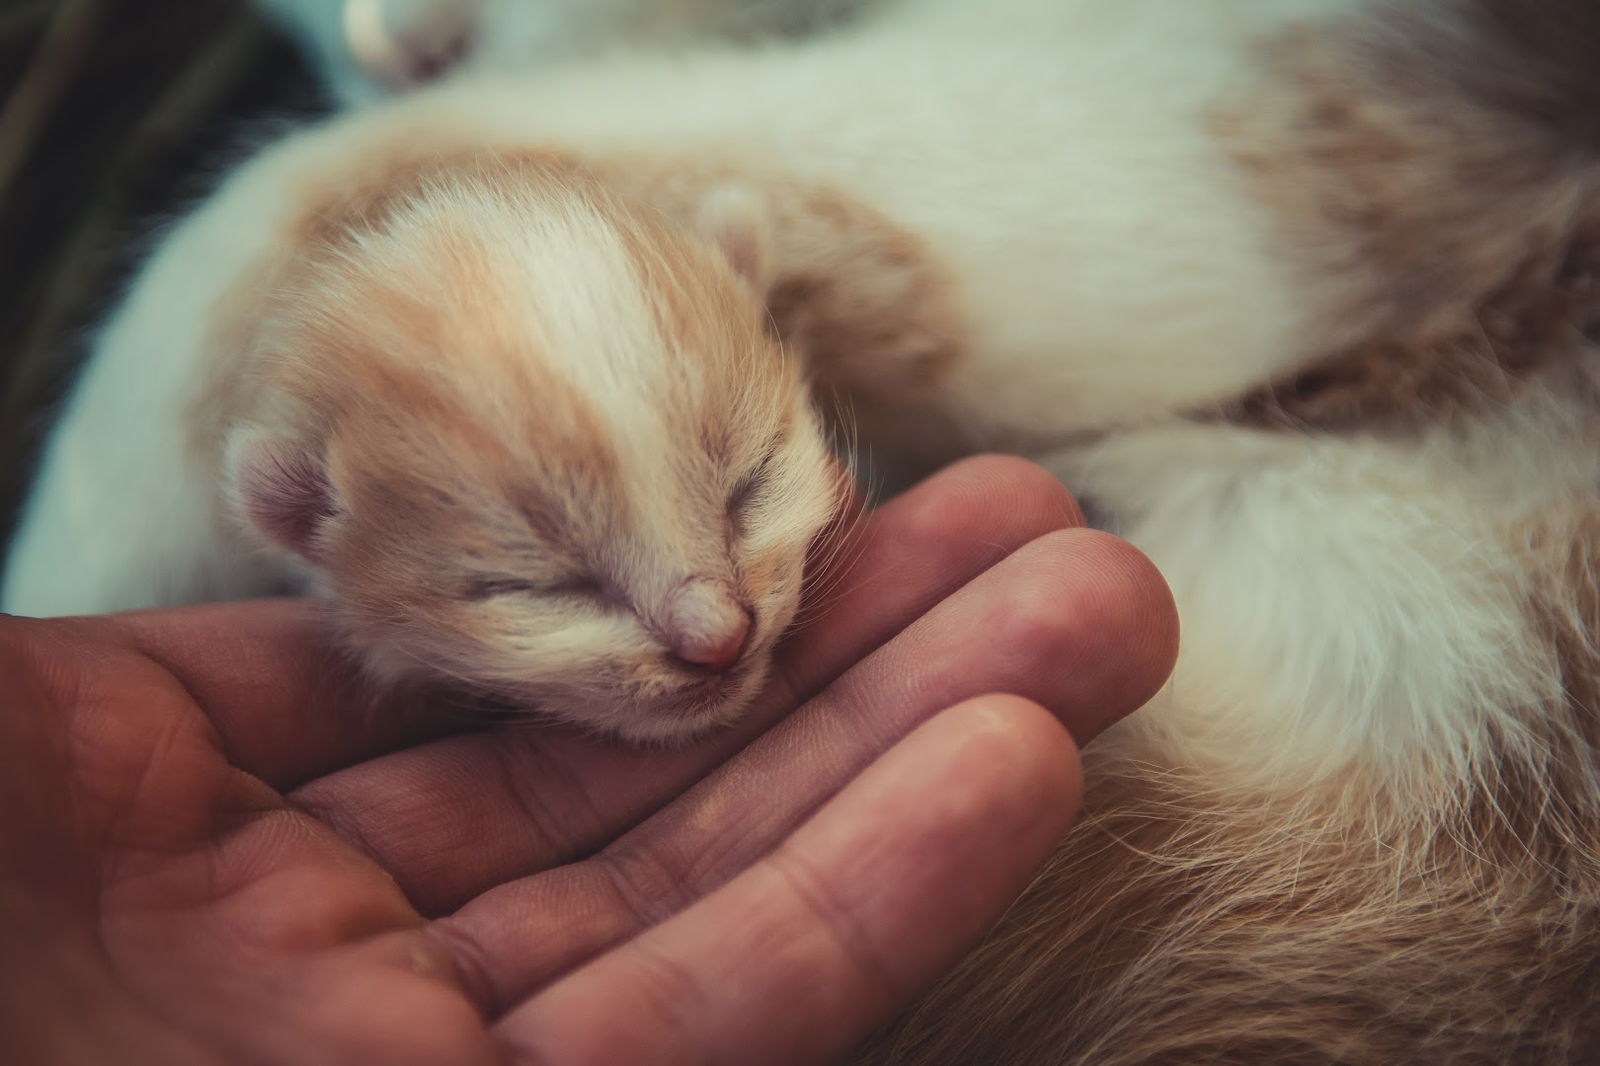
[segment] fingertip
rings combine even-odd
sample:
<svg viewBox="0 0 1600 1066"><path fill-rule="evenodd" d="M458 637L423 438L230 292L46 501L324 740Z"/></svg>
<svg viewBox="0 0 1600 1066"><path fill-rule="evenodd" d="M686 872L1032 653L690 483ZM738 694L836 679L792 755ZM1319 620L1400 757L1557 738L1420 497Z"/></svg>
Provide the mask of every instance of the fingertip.
<svg viewBox="0 0 1600 1066"><path fill-rule="evenodd" d="M1083 530L1072 532L1078 548L1097 563L1096 595L1085 597L1094 610L1097 624L1088 636L1086 657L1104 670L1095 680L1100 686L1104 716L1094 721L1089 732L1077 738L1083 744L1117 721L1145 705L1167 684L1176 663L1180 639L1180 621L1171 588L1153 562L1130 542L1101 531Z"/></svg>
<svg viewBox="0 0 1600 1066"><path fill-rule="evenodd" d="M1164 686L1175 662L1179 625L1172 595L1160 573L1140 551L1118 537L1088 528L1047 533L1013 555L1009 566L995 572L1006 584L984 625L996 645L1030 663L1047 677L1048 705L1056 709L1079 745L1086 744L1116 721L1144 705Z"/></svg>
<svg viewBox="0 0 1600 1066"><path fill-rule="evenodd" d="M991 693L968 699L931 719L908 737L952 745L963 763L970 761L1006 788L997 800L1015 805L1020 811L1048 819L1053 815L1060 828L1054 835L1064 833L1076 815L1081 798L1082 768L1078 743L1057 715L1036 701L1010 693ZM956 767L958 775L967 767Z"/></svg>

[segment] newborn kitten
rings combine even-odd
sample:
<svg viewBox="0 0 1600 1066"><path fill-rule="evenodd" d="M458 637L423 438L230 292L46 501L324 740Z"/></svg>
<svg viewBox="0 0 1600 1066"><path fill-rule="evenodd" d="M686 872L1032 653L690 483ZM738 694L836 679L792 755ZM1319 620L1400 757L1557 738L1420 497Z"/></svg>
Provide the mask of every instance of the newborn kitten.
<svg viewBox="0 0 1600 1066"><path fill-rule="evenodd" d="M719 284L723 299L649 299L667 322L750 349L721 367L770 364L749 324L764 312L828 397L843 397L866 444L911 472L976 447L1005 448L1044 460L1165 570L1183 613L1186 643L1170 688L1090 752L1088 816L1000 932L861 1061L903 1063L1580 1063L1600 1057L1593 965L1600 952L1600 410L1595 273L1600 234L1600 9L1581 1L1134 0L1114 5L1036 0L917 0L853 31L755 53L627 57L498 83L466 79L306 135L255 162L166 245L112 323L54 439L11 564L5 604L34 611L114 607L247 572L215 527L216 440L262 375L232 372L234 352L281 352L247 367L296 366L316 335L340 366L390 365L472 380L473 398L442 403L401 376L287 376L285 415L250 416L232 459L247 519L327 574L337 596L371 597L425 652L452 646L412 572L455 567L500 525L473 501L498 498L472 455L508 447L517 425L476 413L493 398L556 421L569 407L493 360L459 355L505 337L569 372L637 350L670 367L638 307L662 271L601 270L625 220L654 220L682 249L674 285ZM473 258L544 246L502 214L368 262L417 203L455 204L462 156L503 177L508 200L565 220L554 244L572 279L512 271L528 309L511 314ZM363 444L318 452L322 396L385 399L356 421ZM249 462L258 424L328 464ZM411 532L415 493L464 518L453 538ZM715 483L724 492L756 462L758 433ZM825 515L819 479L805 521L789 520L795 546ZM327 311L325 291L363 302L359 318ZM811 438L783 473L821 465ZM595 409L614 386L577 375ZM324 285L324 269L354 270L360 286ZM700 456L692 432L652 442ZM359 511L373 530L338 548ZM642 480L630 508L666 495Z"/></svg>
<svg viewBox="0 0 1600 1066"><path fill-rule="evenodd" d="M364 103L398 90L422 85L458 68L510 70L527 69L632 41L659 46L713 37L744 40L812 33L877 0L256 0L265 13L297 39L335 100L343 104Z"/></svg>
<svg viewBox="0 0 1600 1066"><path fill-rule="evenodd" d="M633 739L676 738L732 719L763 684L771 650L795 612L806 550L835 507L828 453L799 368L767 335L758 302L710 238L667 226L556 161L447 146L438 136L404 148L336 128L294 139L243 170L166 241L103 334L94 362L69 410L6 584L6 607L32 613L100 610L256 593L295 572L330 597L343 636L380 677L438 677L516 705Z"/></svg>

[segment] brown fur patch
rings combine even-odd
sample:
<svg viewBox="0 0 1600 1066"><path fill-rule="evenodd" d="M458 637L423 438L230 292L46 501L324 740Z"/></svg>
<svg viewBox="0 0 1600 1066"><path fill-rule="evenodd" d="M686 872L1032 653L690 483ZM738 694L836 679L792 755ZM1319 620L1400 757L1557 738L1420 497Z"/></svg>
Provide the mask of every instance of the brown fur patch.
<svg viewBox="0 0 1600 1066"><path fill-rule="evenodd" d="M1333 353L1285 380L1271 382L1235 401L1223 410L1227 420L1245 425L1328 431L1395 431L1439 423L1450 418L1504 406L1531 378L1558 364L1581 358L1595 341L1600 312L1600 245L1584 242L1554 270L1542 263L1530 263L1463 317L1459 327L1430 339L1370 340Z"/></svg>
<svg viewBox="0 0 1600 1066"><path fill-rule="evenodd" d="M1218 116L1217 131L1277 223L1283 247L1319 291L1339 293L1322 321L1323 346L1302 369L1239 400L1223 416L1249 424L1320 429L1405 429L1497 403L1546 366L1575 358L1574 342L1600 322L1600 158L1566 136L1572 124L1537 120L1552 109L1527 102L1545 72L1528 49L1487 35L1468 17L1479 5L1465 0L1454 17L1438 4L1430 15L1394 10L1383 18L1297 29L1266 45L1268 83Z"/></svg>
<svg viewBox="0 0 1600 1066"><path fill-rule="evenodd" d="M779 204L776 240L783 268L774 279L767 299L775 327L786 341L799 344L809 354L819 380L848 391L882 395L904 390L921 395L960 358L967 341L952 282L920 240L874 211L828 190L804 190Z"/></svg>
<svg viewBox="0 0 1600 1066"><path fill-rule="evenodd" d="M1598 827L1591 795L1561 795L1556 810L1543 780L1507 769L1494 782L1401 824L1358 795L1279 798L1271 803L1216 795L1202 780L1174 768L1124 767L1099 776L1084 822L986 944L930 997L861 1052L857 1061L883 1066L1080 1064L1084 1066L1332 1066L1501 1066L1512 1063L1572 1066L1600 1061L1600 872L1595 865ZM1592 765L1592 750L1575 757Z"/></svg>
<svg viewBox="0 0 1600 1066"><path fill-rule="evenodd" d="M801 354L820 402L838 421L871 424L880 439L893 434L899 421L919 422L919 431L902 434L909 440L925 437L931 396L968 346L968 329L953 278L921 239L877 210L831 188L804 184L722 163L621 157L589 163L602 182L680 219L695 219L706 197L721 184L745 185L765 204L770 232L765 294L772 330L787 346Z"/></svg>
<svg viewBox="0 0 1600 1066"><path fill-rule="evenodd" d="M746 464L754 457L732 454L727 441L744 436L734 425L784 424L791 415L771 405L792 396L789 390L774 385L794 372L765 332L760 305L712 249L695 240L686 240L678 225L651 212L643 212L619 233L639 276L641 290L657 320L661 333L675 349L666 356L679 359L690 390L698 395L699 403L663 405L662 412L671 433L682 439L705 439L708 451L727 463Z"/></svg>

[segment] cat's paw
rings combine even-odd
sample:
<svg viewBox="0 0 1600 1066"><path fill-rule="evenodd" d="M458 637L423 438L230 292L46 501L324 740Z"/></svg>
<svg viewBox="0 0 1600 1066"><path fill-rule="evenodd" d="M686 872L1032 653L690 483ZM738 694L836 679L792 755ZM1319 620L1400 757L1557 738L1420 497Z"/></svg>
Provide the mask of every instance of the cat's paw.
<svg viewBox="0 0 1600 1066"><path fill-rule="evenodd" d="M472 52L480 6L477 0L344 0L343 29L347 46L356 63L373 79L390 90L402 90L434 81L460 66Z"/></svg>

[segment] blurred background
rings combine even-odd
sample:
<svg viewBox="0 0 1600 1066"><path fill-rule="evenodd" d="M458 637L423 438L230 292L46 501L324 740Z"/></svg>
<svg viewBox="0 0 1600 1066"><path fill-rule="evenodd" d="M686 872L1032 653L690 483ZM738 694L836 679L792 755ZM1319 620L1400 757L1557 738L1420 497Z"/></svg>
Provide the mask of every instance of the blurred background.
<svg viewBox="0 0 1600 1066"><path fill-rule="evenodd" d="M8 535L50 406L58 400L82 354L86 328L102 313L156 227L206 190L247 145L284 120L317 112L322 105L294 54L240 0L0 0L0 536Z"/></svg>

